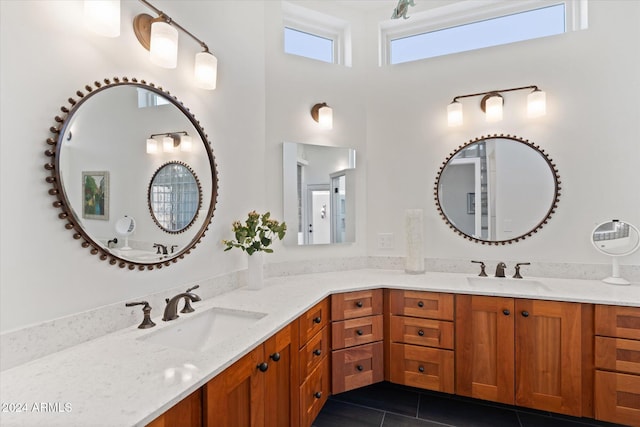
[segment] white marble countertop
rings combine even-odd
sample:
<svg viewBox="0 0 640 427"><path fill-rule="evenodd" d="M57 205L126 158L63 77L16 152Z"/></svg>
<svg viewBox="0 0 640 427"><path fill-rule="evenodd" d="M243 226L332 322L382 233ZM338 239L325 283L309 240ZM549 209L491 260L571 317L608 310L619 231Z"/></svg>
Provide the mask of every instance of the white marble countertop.
<svg viewBox="0 0 640 427"><path fill-rule="evenodd" d="M395 288L477 294L617 305L640 306L640 285L615 286L592 280L529 278L524 280L485 278L470 275L449 273L432 273L409 275L397 270L366 269L271 278L266 280L264 289L256 291L240 289L194 304L195 313L183 314L176 321L164 322L158 317L152 318L158 326L143 331L134 326L7 370L0 373L0 425L5 426L143 426L207 382L323 298L333 293L374 288ZM175 324L212 307L267 313L260 320L207 352L193 352L159 345L138 338Z"/></svg>

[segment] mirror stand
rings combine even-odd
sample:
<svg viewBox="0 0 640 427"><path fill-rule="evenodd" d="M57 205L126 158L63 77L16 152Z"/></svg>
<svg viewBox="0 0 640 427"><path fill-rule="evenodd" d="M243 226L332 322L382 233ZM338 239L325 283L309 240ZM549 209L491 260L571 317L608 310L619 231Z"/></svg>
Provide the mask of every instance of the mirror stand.
<svg viewBox="0 0 640 427"><path fill-rule="evenodd" d="M604 254L609 255L612 259L612 275L602 280L604 283L616 285L630 285L629 281L621 277L620 270L619 257L630 255L640 248L640 232L634 225L615 219L610 221L604 222L596 226L592 233L591 238L592 243L597 250Z"/></svg>
<svg viewBox="0 0 640 427"><path fill-rule="evenodd" d="M625 279L620 276L620 269L619 258L616 256L612 256L612 275L602 280L604 283L616 285L628 285L631 283Z"/></svg>

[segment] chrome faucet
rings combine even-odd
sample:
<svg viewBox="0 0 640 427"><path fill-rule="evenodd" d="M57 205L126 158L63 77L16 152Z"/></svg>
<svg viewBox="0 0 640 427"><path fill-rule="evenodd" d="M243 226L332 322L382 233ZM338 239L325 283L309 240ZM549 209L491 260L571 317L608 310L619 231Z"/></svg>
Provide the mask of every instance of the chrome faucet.
<svg viewBox="0 0 640 427"><path fill-rule="evenodd" d="M157 248L157 250L156 254L162 254L167 255L168 253L167 246L162 244L157 243L153 243L153 248Z"/></svg>
<svg viewBox="0 0 640 427"><path fill-rule="evenodd" d="M175 319L179 317L177 313L177 309L179 301L184 298L185 300L185 306L181 312L185 313L194 311L190 304L192 302L196 302L201 301L201 298L197 295L191 292L193 289L197 289L200 285L197 285L188 289L186 292L178 294L170 299L169 298L165 299L167 304L165 308L164 313L162 320L165 321L170 321Z"/></svg>
<svg viewBox="0 0 640 427"><path fill-rule="evenodd" d="M506 264L503 262L499 262L497 265L495 275L495 277L505 277L505 272Z"/></svg>

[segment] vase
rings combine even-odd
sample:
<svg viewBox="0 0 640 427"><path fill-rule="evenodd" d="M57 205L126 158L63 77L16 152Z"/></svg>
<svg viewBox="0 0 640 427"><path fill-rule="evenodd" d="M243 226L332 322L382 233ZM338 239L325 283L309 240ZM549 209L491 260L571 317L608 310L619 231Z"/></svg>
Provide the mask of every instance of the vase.
<svg viewBox="0 0 640 427"><path fill-rule="evenodd" d="M405 261L405 272L409 274L421 274L425 272L425 266L423 250L424 242L423 213L422 209L411 209L406 211L405 220L405 226L407 250Z"/></svg>
<svg viewBox="0 0 640 427"><path fill-rule="evenodd" d="M256 290L262 289L264 285L264 279L263 275L264 265L264 251L258 251L248 256L247 281L247 289Z"/></svg>

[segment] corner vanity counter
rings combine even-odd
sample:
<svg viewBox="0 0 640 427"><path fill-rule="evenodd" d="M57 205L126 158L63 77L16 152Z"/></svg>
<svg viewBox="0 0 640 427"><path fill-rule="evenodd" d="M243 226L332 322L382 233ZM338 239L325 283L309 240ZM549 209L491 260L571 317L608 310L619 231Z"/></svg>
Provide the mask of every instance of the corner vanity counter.
<svg viewBox="0 0 640 427"><path fill-rule="evenodd" d="M385 345L385 359L393 347L392 354L402 354L405 361L411 358L412 351L431 352L445 357L450 371L453 361L465 355L453 345L469 331L461 328L469 322L460 315L474 304L473 296L512 303L513 313L535 313L534 302L541 300L574 303L582 309L582 324L590 324L590 336L578 331L578 340L595 342L595 357L590 349L585 357L591 357L590 370L586 378L589 386L573 392L579 395L592 394L585 400L593 401L593 383L611 392L617 374L634 380L631 392L637 394L639 373L630 363L615 364L615 347L620 346L639 352L637 330L629 337L629 328L593 329L594 317L613 319L612 306L622 310L640 307L640 285L615 286L592 280L536 278L517 279L430 272L420 275L409 275L397 270L356 270L269 278L261 290L239 289L193 304L196 311L164 323L160 315L152 317L157 327L143 330L134 326L1 372L0 381L1 400L0 425L5 426L145 426L197 391L206 402L207 384L228 368L260 349L265 358L280 359L281 352L272 353L267 348L271 337L286 330L292 350L292 359L284 360L286 364L302 363L302 355L318 356L319 368L309 362L303 375L296 371L295 391L314 386L316 372L321 370L326 383L332 348L328 336L331 326L331 311L323 306L331 295L373 289L385 290L385 308L392 290L402 290L406 301L422 291L426 294L451 294L452 311L444 319L436 315L415 315L403 308L384 313L385 333L383 341L378 333L366 347ZM425 330L432 325L442 325L452 331L448 343L421 340ZM391 337L387 328L394 322L420 329L420 339L397 333ZM354 322L353 333L363 334L359 326L371 324L371 315L379 315L379 310L361 316L357 313L344 317ZM604 412L622 410L623 416L634 416L610 402L596 402L595 414L611 420ZM515 404L536 407L523 396L526 392L516 378ZM466 390L463 382L453 383L453 373L449 373L442 391ZM419 378L414 374L405 374L399 360L393 362L393 378ZM290 411L305 422L317 412L304 413L297 407ZM501 396L477 395L471 390L468 395L501 402ZM322 404L329 393L314 390L313 394ZM356 351L360 341L334 349ZM308 336L303 329L303 314L309 319ZM323 349L315 349L315 336L321 337ZM614 362L603 356L608 349L614 352ZM389 378L389 361L385 360L385 378ZM365 363L356 365L359 371L367 370ZM162 312L162 307L155 307L154 315ZM312 314L312 309L321 310L323 314ZM523 340L518 333L510 339ZM457 370L456 378L464 378ZM500 306L501 313L509 310Z"/></svg>

